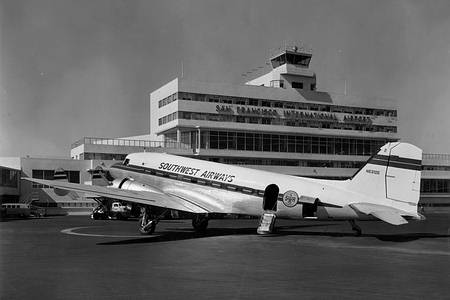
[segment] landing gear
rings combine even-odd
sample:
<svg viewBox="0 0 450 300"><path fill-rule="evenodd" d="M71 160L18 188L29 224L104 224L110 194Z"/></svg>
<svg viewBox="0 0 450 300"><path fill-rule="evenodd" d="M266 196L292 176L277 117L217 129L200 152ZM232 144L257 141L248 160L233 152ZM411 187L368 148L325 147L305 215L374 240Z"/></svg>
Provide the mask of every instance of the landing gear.
<svg viewBox="0 0 450 300"><path fill-rule="evenodd" d="M192 219L192 225L195 231L198 232L202 232L206 231L208 225L209 217L208 219L208 214L195 214Z"/></svg>
<svg viewBox="0 0 450 300"><path fill-rule="evenodd" d="M352 226L352 230L355 231L355 235L357 236L361 236L362 232L361 228L356 224L355 220L349 220L350 225Z"/></svg>
<svg viewBox="0 0 450 300"><path fill-rule="evenodd" d="M147 235L152 234L155 230L156 226L159 222L159 220L165 217L168 212L170 212L170 210L169 209L165 209L159 216L156 215L151 213L151 211L150 206L144 206L146 207L141 207L141 218L139 222L139 230L141 234Z"/></svg>
<svg viewBox="0 0 450 300"><path fill-rule="evenodd" d="M103 205L98 205L93 211L91 215L91 218L95 220L104 219L102 220L108 219L108 212L107 208Z"/></svg>
<svg viewBox="0 0 450 300"><path fill-rule="evenodd" d="M142 215L142 216L139 223L139 232L144 235L149 235L153 233L155 231L156 225L159 221L157 218L151 218L150 215L150 209L147 207L141 209Z"/></svg>

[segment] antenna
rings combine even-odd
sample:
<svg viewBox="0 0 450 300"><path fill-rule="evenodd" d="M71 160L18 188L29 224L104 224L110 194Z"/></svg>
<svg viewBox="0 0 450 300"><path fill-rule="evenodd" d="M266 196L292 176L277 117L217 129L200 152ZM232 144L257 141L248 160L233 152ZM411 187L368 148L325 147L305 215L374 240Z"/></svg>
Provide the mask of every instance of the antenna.
<svg viewBox="0 0 450 300"><path fill-rule="evenodd" d="M184 74L183 61L181 61L181 78L183 78Z"/></svg>

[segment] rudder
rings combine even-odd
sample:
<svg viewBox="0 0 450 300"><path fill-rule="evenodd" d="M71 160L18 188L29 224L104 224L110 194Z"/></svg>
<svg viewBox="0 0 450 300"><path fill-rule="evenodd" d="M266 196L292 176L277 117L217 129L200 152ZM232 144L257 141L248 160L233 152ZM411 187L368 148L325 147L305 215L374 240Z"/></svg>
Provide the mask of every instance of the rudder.
<svg viewBox="0 0 450 300"><path fill-rule="evenodd" d="M377 198L382 198L389 202L390 201L389 205L403 211L416 214L417 212L417 206L420 196L420 192L422 149L408 143L394 142L383 146L377 154L373 156L367 161L366 165L355 174L351 181L353 188Z"/></svg>

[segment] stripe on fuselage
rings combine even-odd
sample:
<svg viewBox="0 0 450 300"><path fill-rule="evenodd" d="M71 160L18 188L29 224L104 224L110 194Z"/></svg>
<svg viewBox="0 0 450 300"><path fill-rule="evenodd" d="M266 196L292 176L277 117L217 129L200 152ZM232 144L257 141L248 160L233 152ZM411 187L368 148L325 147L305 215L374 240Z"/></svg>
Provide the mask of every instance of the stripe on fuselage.
<svg viewBox="0 0 450 300"><path fill-rule="evenodd" d="M371 164L385 166L394 167L404 169L420 171L422 169L421 160L412 159L395 156L378 155L374 155L368 162L368 164Z"/></svg>
<svg viewBox="0 0 450 300"><path fill-rule="evenodd" d="M133 172L150 175L173 180L181 181L202 186L211 186L211 187L232 192L241 193L247 195L251 195L261 197L264 195L264 190L255 189L251 187L243 186L225 182L206 179L182 174L165 171L159 169L155 169L141 166L131 165L115 164L110 167L122 170ZM282 201L283 194L278 194L278 201Z"/></svg>

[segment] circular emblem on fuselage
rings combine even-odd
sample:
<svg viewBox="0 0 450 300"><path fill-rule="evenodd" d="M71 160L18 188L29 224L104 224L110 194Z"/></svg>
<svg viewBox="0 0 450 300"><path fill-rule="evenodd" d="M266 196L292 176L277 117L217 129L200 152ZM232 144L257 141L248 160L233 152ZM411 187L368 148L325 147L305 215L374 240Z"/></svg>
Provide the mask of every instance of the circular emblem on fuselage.
<svg viewBox="0 0 450 300"><path fill-rule="evenodd" d="M299 200L298 194L294 191L290 191L292 190L285 192L283 196L283 204L288 207L294 207L298 202L298 198Z"/></svg>

